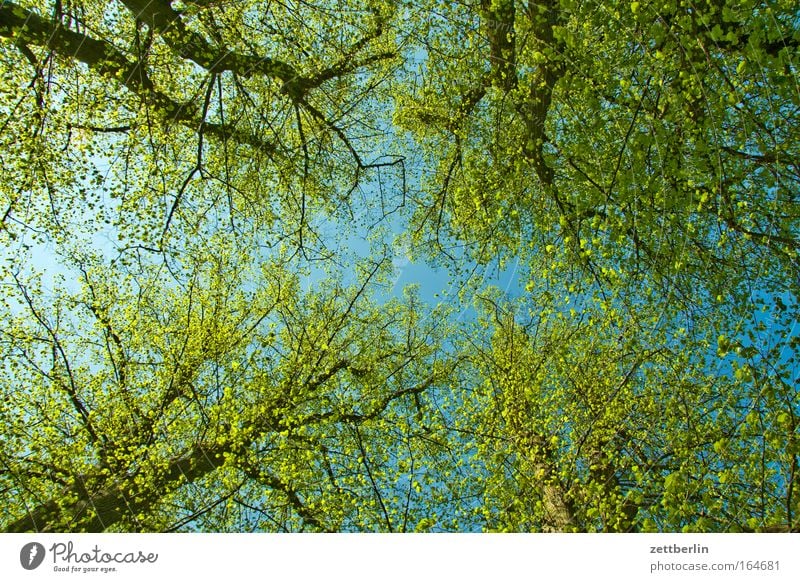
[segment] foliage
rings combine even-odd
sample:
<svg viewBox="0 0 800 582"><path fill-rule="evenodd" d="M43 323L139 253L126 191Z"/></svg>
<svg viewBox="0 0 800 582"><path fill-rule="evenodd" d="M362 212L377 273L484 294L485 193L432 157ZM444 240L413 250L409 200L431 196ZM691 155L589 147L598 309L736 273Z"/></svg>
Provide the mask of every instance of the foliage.
<svg viewBox="0 0 800 582"><path fill-rule="evenodd" d="M0 164L2 325L0 521L7 531L476 531L796 531L800 526L798 319L800 228L800 86L797 73L798 15L794 2L534 0L315 2L24 0L0 4ZM432 298L413 287L396 293L398 250L448 271L457 293ZM519 288L502 290L486 283L491 269L505 274L513 264Z"/></svg>

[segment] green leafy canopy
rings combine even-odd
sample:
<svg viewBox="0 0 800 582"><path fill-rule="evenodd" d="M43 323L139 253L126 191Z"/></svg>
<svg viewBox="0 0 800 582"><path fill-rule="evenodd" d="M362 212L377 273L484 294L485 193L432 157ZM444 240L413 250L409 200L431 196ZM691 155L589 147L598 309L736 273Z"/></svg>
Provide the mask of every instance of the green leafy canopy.
<svg viewBox="0 0 800 582"><path fill-rule="evenodd" d="M708 1L535 0L271 2L220 0L20 0L0 3L0 436L0 523L6 531L793 531L800 529L798 298L800 291L800 86L797 67L800 15L794 1Z"/></svg>

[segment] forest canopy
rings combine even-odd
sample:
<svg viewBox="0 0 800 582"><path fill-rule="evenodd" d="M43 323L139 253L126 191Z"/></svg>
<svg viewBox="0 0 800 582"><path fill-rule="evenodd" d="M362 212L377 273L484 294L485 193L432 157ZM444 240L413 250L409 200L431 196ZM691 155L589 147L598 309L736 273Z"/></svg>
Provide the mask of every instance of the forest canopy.
<svg viewBox="0 0 800 582"><path fill-rule="evenodd" d="M800 13L794 0L465 0L461 1L3 0L0 4L0 480L0 524L5 532L253 531L800 532L800 306Z"/></svg>

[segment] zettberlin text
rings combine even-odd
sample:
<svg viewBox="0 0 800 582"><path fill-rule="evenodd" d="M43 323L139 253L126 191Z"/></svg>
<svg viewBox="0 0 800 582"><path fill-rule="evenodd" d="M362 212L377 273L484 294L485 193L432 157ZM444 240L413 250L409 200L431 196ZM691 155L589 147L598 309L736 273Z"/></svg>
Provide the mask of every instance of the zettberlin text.
<svg viewBox="0 0 800 582"><path fill-rule="evenodd" d="M650 554L660 554L664 553L673 554L685 553L694 554L705 554L709 553L709 548L695 543L690 546L680 546L676 544L659 546L650 546Z"/></svg>

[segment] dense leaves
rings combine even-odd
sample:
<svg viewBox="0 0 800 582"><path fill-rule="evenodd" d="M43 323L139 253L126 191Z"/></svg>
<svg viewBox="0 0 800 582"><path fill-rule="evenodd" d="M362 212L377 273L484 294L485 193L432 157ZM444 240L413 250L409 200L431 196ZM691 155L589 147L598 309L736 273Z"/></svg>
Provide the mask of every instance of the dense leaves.
<svg viewBox="0 0 800 582"><path fill-rule="evenodd" d="M798 320L800 284L800 87L797 70L800 13L789 0L666 2L531 0L300 2L32 0L0 4L0 193L2 264L0 522L7 531L494 531L796 531L800 525ZM451 282L443 294L396 286L409 259Z"/></svg>

